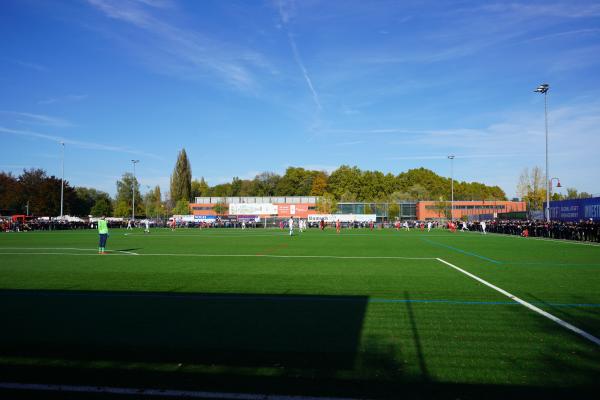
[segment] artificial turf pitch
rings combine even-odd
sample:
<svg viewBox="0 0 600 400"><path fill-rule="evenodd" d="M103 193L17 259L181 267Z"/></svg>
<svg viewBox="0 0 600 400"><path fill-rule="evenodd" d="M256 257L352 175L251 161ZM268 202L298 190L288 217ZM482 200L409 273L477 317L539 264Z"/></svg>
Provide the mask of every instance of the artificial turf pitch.
<svg viewBox="0 0 600 400"><path fill-rule="evenodd" d="M0 382L84 385L225 392L385 398L416 397L486 398L525 395L532 397L585 397L600 389L600 346L446 264L450 263L594 336L600 338L600 246L569 242L435 230L431 232L359 229L336 232L312 230L292 236L281 230L185 229L175 231L155 229L148 236L141 231L111 230L107 255L97 255L97 234L93 231L35 232L0 234ZM3 391L17 397L23 391Z"/></svg>

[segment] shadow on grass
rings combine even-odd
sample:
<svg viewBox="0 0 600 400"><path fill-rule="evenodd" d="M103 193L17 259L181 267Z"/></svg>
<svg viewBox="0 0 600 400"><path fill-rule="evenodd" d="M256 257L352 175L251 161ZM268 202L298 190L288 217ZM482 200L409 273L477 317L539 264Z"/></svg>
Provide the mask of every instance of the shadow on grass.
<svg viewBox="0 0 600 400"><path fill-rule="evenodd" d="M116 249L111 251L117 252L121 252L134 251L143 249L140 247L136 247L138 248L132 248Z"/></svg>
<svg viewBox="0 0 600 400"><path fill-rule="evenodd" d="M410 374L399 361L405 350L396 342L376 335L360 344L368 301L366 296L310 296L178 293L0 290L0 308L2 312L2 328L0 332L0 356L41 358L50 361L36 365L0 363L1 380L134 387L140 387L256 393L269 393L380 398L504 398L508 397L553 398L579 397L598 387L591 375L598 372L576 365L586 357L593 357L587 352L568 361L554 357L552 352L543 352L540 357L548 368L561 371L571 369L582 381L568 387L440 382L435 379L435 363L428 359L427 329L438 329L424 323L429 314L411 303L409 292L403 293L407 303L398 307L407 317L406 336L413 345L419 368L417 374ZM143 369L135 366L136 362L165 363L184 363L184 368ZM116 366L91 366L88 362L101 360L126 362ZM68 364L52 363L54 358L76 361ZM196 367L218 365L215 371ZM363 368L357 371L356 364L362 364ZM378 373L364 375L365 370Z"/></svg>
<svg viewBox="0 0 600 400"><path fill-rule="evenodd" d="M406 301L406 309L410 324L413 337L414 344L416 349L417 356L421 373L422 379L426 382L430 381L429 371L428 373L427 364L424 356L418 327L417 329L415 314L412 305L410 301L410 295L406 290L404 293L404 297Z"/></svg>
<svg viewBox="0 0 600 400"><path fill-rule="evenodd" d="M0 295L0 307L3 311L3 327L0 331L0 352L4 355L66 358L71 359L190 363L256 367L286 367L352 369L368 299L362 296L312 296L160 293L135 292L43 291L1 290Z"/></svg>

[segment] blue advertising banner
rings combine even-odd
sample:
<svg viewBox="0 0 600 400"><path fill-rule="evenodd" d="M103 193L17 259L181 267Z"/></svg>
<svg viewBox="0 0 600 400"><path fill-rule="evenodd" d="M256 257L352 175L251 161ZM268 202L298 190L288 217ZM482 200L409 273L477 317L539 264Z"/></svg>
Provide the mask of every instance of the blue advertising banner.
<svg viewBox="0 0 600 400"><path fill-rule="evenodd" d="M216 216L212 215L194 215L194 220L197 221L204 221L208 222L216 220Z"/></svg>
<svg viewBox="0 0 600 400"><path fill-rule="evenodd" d="M596 198L577 199L558 201L550 201L550 216L551 220L577 222L577 221L586 220L600 221L600 197L594 197Z"/></svg>

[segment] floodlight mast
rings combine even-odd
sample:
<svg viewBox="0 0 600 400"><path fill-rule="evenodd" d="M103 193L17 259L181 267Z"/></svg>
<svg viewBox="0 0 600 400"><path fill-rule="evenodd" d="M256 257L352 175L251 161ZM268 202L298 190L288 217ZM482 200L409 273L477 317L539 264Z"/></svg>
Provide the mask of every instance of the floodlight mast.
<svg viewBox="0 0 600 400"><path fill-rule="evenodd" d="M547 93L549 89L549 84L545 83L539 85L533 92L544 94L545 126L545 160L546 166L545 171L546 193L546 199L545 216L546 222L550 222L549 204L550 198L550 189L549 172L548 149L548 124L547 97Z"/></svg>
<svg viewBox="0 0 600 400"><path fill-rule="evenodd" d="M453 178L453 161L455 157L455 155L449 155L448 158L451 162L451 218L452 222L454 219L454 215L453 209L454 211L454 204L453 206L454 201L454 197Z"/></svg>
<svg viewBox="0 0 600 400"><path fill-rule="evenodd" d="M65 143L61 141L60 143L61 145L61 166L62 170L61 183L61 188L60 207L60 215L61 221L63 217L64 201L64 155Z"/></svg>
<svg viewBox="0 0 600 400"><path fill-rule="evenodd" d="M133 171L132 192L132 223L135 224L135 192L136 174L135 167L138 162L139 164L139 160L131 160L131 161L133 165Z"/></svg>

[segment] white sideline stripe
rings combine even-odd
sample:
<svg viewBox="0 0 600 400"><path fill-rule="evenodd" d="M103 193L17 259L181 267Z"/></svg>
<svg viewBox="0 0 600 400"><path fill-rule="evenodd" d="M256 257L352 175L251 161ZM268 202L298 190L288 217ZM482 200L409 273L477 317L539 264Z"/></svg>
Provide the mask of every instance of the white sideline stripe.
<svg viewBox="0 0 600 400"><path fill-rule="evenodd" d="M506 234L491 232L487 232L488 235L492 235L496 237L511 238L526 240L532 240L550 242L555 242L565 244L577 245L581 245L595 247L600 247L600 244L595 243L591 242L587 242L577 241L565 239L559 239L539 237L531 237L524 238L518 235ZM469 231L469 233L481 235L481 232Z"/></svg>
<svg viewBox="0 0 600 400"><path fill-rule="evenodd" d="M123 256L127 255L146 256L190 257L241 257L274 258L311 258L334 259L387 259L410 260L437 260L437 258L431 257L413 257L391 256L340 256L318 255L280 255L258 254L202 254L168 253L133 253L123 252L128 254L113 253L105 255L112 256ZM5 252L1 251L4 248L0 247L0 251L0 255L58 255L81 256L99 256L96 254L67 253L63 252Z"/></svg>
<svg viewBox="0 0 600 400"><path fill-rule="evenodd" d="M242 237L248 238L253 237L276 237L280 236L284 237L289 236L288 230L282 233L264 234L251 234L253 233L244 234L240 233L224 234L219 233L215 234L210 233L184 234L172 234L164 233L154 234L130 233L125 233L122 235L129 237L164 238L163 237L173 238L184 237L213 238L219 238ZM334 233L329 233L319 234L319 236L309 235L312 238L318 238L323 236L338 237L355 237L394 238L401 237L405 239L408 238L415 238L422 237L411 233L407 234L401 232L397 233L390 232L384 236L381 236L376 233L350 233L342 231L340 234ZM457 237L460 235L450 234L431 234L423 231L422 235L426 235L428 237ZM296 237L302 237L304 233L297 233ZM308 233L312 231L304 231Z"/></svg>
<svg viewBox="0 0 600 400"><path fill-rule="evenodd" d="M517 302L535 312L555 322L565 328L572 331L596 344L596 345L600 346L600 339L561 319L535 306L488 282L467 271L456 266L438 257L437 260L449 266L487 286L499 292L514 301Z"/></svg>
<svg viewBox="0 0 600 400"><path fill-rule="evenodd" d="M0 250L8 249L9 250L64 250L87 251L91 251L95 252L98 249L76 248L59 248L55 247L51 248L39 247L0 247ZM137 253L128 251L120 250L106 250L109 252L113 252L124 253L134 255L140 255ZM14 253L0 253L1 254L16 254ZM28 252L23 254L29 254Z"/></svg>
<svg viewBox="0 0 600 400"><path fill-rule="evenodd" d="M66 250L87 251L94 251L94 249L86 248L77 248L63 247L65 248L49 247L0 247L0 249L21 250Z"/></svg>
<svg viewBox="0 0 600 400"><path fill-rule="evenodd" d="M349 398L319 397L293 396L262 394L240 393L216 392L180 390L131 388L100 386L67 385L53 384L40 384L5 382L0 382L0 389L19 390L26 390L81 393L110 394L144 396L178 397L209 399L238 400L354 400Z"/></svg>
<svg viewBox="0 0 600 400"><path fill-rule="evenodd" d="M282 233L266 234L232 234L228 235L218 234L204 234L200 233L196 234L180 234L176 233L174 234L163 233L159 234L154 234L124 233L124 236L133 237L160 238L173 238L188 237L211 238L217 238L240 237L267 237L286 236L290 235L286 232Z"/></svg>

